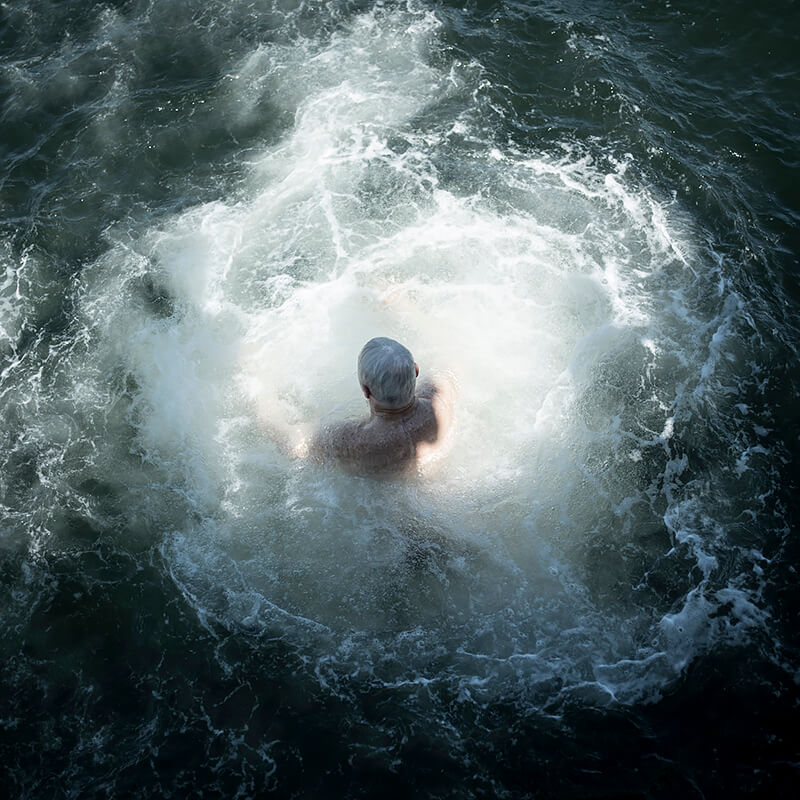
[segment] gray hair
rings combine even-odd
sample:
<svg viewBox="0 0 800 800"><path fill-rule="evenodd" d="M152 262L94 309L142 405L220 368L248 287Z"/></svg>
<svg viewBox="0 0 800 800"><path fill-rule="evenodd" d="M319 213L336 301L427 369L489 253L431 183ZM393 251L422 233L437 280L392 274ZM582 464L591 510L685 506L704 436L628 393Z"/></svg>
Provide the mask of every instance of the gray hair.
<svg viewBox="0 0 800 800"><path fill-rule="evenodd" d="M413 401L416 379L416 370L413 357L409 350L395 340L383 336L372 339L365 344L358 357L358 376L360 383L368 388L370 393L380 404L392 408L400 408Z"/></svg>

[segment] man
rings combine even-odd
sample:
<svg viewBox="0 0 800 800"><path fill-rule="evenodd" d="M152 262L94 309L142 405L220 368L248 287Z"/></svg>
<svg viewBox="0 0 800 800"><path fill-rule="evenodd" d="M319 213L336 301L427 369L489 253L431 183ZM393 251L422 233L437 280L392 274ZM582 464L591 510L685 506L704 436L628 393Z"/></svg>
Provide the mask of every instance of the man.
<svg viewBox="0 0 800 800"><path fill-rule="evenodd" d="M340 423L322 429L298 445L286 448L291 455L323 462L333 462L350 472L377 475L396 474L413 471L424 466L440 454L451 426L456 389L455 379L449 374L416 386L419 369L409 350L396 341L385 337L377 337L366 343L358 357L358 378L361 389L369 404L370 415L367 419Z"/></svg>

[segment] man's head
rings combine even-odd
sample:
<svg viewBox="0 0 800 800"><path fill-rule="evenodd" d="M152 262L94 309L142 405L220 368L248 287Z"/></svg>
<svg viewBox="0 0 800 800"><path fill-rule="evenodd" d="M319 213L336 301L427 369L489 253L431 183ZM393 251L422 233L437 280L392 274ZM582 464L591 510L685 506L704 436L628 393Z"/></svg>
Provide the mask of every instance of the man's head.
<svg viewBox="0 0 800 800"><path fill-rule="evenodd" d="M418 368L409 350L395 340L384 337L377 337L368 341L361 351L358 358L358 378L364 394L386 408L401 408L407 405L413 400Z"/></svg>

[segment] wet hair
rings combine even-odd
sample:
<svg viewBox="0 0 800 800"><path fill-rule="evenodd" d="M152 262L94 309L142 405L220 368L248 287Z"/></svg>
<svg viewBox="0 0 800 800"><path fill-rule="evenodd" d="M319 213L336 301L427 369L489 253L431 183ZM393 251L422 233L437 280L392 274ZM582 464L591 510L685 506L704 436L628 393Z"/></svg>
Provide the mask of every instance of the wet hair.
<svg viewBox="0 0 800 800"><path fill-rule="evenodd" d="M412 401L416 382L416 370L413 357L409 350L395 340L383 336L372 339L365 344L358 357L358 376L360 383L368 388L371 395L382 405L392 408L400 408Z"/></svg>

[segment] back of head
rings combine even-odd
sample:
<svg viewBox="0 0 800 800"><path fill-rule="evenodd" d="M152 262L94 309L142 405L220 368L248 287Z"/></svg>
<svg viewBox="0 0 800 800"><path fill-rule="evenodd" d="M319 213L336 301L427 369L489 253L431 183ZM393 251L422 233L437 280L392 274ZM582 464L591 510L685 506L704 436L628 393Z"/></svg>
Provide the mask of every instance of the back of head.
<svg viewBox="0 0 800 800"><path fill-rule="evenodd" d="M380 404L390 408L401 408L413 400L416 380L416 370L413 357L409 350L395 340L384 337L377 337L368 341L361 351L358 358L358 375L360 383L368 388L370 393Z"/></svg>

